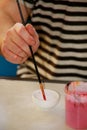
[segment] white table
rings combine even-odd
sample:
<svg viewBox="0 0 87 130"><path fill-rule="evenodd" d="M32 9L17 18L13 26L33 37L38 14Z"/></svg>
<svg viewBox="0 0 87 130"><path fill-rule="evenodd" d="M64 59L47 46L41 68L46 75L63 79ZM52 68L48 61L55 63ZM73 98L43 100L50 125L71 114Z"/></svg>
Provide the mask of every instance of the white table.
<svg viewBox="0 0 87 130"><path fill-rule="evenodd" d="M45 88L54 90L60 93L61 95L60 101L59 102L57 106L53 109L48 111L44 111L36 108L32 101L32 92L40 88L38 82L17 80L4 79L0 79L0 130L73 130L67 126L66 127L65 120L65 99L64 90L65 84L53 83L45 83Z"/></svg>

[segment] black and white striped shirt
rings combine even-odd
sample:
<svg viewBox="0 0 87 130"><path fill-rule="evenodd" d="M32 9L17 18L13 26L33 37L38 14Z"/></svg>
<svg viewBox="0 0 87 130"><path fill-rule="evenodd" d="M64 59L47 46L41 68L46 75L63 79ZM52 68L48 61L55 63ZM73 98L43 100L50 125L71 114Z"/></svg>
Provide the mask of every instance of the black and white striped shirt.
<svg viewBox="0 0 87 130"><path fill-rule="evenodd" d="M38 50L35 54L35 58L37 62L40 75L45 78L49 79L53 79L62 81L87 80L87 0L32 0L25 0L26 4L28 7L32 8L32 11L31 22L36 29L39 35L40 41L40 46ZM29 75L34 75L35 73L34 64L33 66L32 58L29 58L27 61L18 68L17 74L23 78L27 78L31 76Z"/></svg>

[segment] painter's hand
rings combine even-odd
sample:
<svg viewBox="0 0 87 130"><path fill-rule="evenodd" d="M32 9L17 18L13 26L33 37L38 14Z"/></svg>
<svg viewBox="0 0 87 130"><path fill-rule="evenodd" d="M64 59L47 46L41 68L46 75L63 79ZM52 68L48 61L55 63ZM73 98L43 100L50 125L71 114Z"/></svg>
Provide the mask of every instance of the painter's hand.
<svg viewBox="0 0 87 130"><path fill-rule="evenodd" d="M3 41L1 45L1 51L3 56L9 61L13 63L18 64L22 63L27 60L27 58L31 56L31 52L30 51L29 46L31 46L33 50L33 52L36 52L39 46L39 39L38 35L35 30L33 26L30 24L26 24L28 25L24 26L20 23L16 23L13 27L8 30Z"/></svg>

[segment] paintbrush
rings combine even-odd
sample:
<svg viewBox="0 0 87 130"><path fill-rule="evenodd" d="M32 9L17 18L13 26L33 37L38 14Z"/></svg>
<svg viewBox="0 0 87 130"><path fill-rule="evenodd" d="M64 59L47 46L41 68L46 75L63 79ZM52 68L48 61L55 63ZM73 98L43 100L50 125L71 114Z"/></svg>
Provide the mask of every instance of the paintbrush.
<svg viewBox="0 0 87 130"><path fill-rule="evenodd" d="M37 64L35 60L35 59L32 48L33 47L29 46L30 50L33 60L33 61L35 68L38 79L39 85L40 83L40 88L42 93L43 99L46 100L46 96L44 90L44 89L40 76L37 66ZM24 19L20 5L19 0L16 0L19 11L20 15L23 25L25 25L26 24Z"/></svg>

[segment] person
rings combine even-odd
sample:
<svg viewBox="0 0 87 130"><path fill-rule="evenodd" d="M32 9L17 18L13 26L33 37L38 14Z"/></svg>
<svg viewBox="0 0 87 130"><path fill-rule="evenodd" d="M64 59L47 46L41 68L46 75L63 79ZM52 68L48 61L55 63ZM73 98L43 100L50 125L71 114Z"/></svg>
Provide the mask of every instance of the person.
<svg viewBox="0 0 87 130"><path fill-rule="evenodd" d="M35 57L39 71L40 74L42 78L45 78L49 80L53 79L62 81L87 80L87 0L52 0L54 1L46 0L20 0L22 10L24 18L26 22L26 25L21 24L21 21L18 9L16 3L16 1L12 0L1 0L0 9L0 19L1 19L0 23L1 33L0 31L1 47L1 52L4 57L10 62L20 64L18 68L17 75L21 77L22 78L28 78L33 77L37 74L36 73L31 54L28 45L32 46ZM27 23L29 19L30 23Z"/></svg>

